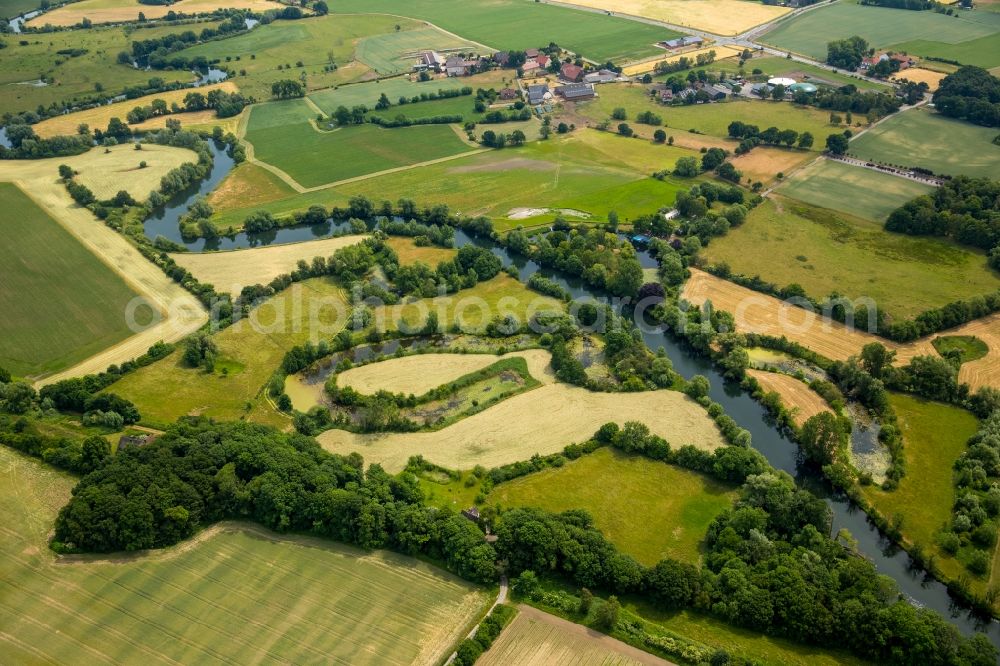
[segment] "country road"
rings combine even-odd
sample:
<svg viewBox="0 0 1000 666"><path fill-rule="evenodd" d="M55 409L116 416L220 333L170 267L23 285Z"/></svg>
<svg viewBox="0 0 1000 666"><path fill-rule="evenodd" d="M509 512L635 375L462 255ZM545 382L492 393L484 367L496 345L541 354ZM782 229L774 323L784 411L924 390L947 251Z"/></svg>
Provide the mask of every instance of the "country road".
<svg viewBox="0 0 1000 666"><path fill-rule="evenodd" d="M500 579L500 586L498 596L485 615L484 618L490 614L496 607L506 601L508 594L508 579L506 575L502 575ZM447 659L444 666L450 666L458 656L457 649ZM474 638L480 628L478 623L469 633L465 638L468 639Z"/></svg>

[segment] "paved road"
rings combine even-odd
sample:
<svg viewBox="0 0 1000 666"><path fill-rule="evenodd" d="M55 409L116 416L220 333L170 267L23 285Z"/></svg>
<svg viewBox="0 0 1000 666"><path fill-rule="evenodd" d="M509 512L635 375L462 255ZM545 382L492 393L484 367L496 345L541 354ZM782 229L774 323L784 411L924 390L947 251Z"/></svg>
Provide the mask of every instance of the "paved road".
<svg viewBox="0 0 1000 666"><path fill-rule="evenodd" d="M506 575L502 575L500 581L500 587L498 595L496 599L487 612L484 618L490 613L499 605L505 602L508 596L508 579ZM445 662L444 666L450 666L458 656L456 649ZM474 638L480 628L478 623L469 633L466 637L468 639Z"/></svg>

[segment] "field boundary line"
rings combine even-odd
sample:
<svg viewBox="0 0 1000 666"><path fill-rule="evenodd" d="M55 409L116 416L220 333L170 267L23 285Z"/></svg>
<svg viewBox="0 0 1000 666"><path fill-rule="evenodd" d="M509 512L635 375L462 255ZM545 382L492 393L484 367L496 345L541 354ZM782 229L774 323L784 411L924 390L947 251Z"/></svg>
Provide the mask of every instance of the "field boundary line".
<svg viewBox="0 0 1000 666"><path fill-rule="evenodd" d="M340 16L364 16L379 15L411 20L421 23L438 30L445 34L465 42L496 52L496 48L487 45L467 38L447 30L429 21L417 17L385 12L357 13L356 12L342 13L335 13ZM377 80L394 77L386 77L380 77Z"/></svg>

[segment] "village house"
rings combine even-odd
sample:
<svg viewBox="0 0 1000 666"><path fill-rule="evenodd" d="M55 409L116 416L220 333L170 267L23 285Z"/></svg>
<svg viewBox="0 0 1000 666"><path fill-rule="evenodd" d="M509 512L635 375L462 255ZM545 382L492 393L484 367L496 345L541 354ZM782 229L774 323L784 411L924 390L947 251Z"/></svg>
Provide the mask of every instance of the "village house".
<svg viewBox="0 0 1000 666"><path fill-rule="evenodd" d="M445 64L445 72L450 77L464 76L468 74L475 68L477 61L467 61L464 57L458 56L453 56L448 58Z"/></svg>
<svg viewBox="0 0 1000 666"><path fill-rule="evenodd" d="M505 51L500 51L493 54L492 59L498 66L503 67L507 67L509 63L510 59L509 53Z"/></svg>
<svg viewBox="0 0 1000 666"><path fill-rule="evenodd" d="M124 435L119 438L117 451L121 451L128 448L138 448L143 447L154 441L157 437L154 435L145 434L143 435Z"/></svg>
<svg viewBox="0 0 1000 666"><path fill-rule="evenodd" d="M899 70L904 70L916 64L913 58L905 54L900 53L896 53L891 56L892 60L899 63Z"/></svg>
<svg viewBox="0 0 1000 666"><path fill-rule="evenodd" d="M560 72L560 77L565 81L573 83L581 82L584 74L584 69L581 67L572 63L566 63L562 65Z"/></svg>
<svg viewBox="0 0 1000 666"><path fill-rule="evenodd" d="M537 85L529 85L527 89L528 104L532 105L538 105L551 98L551 93L547 84L539 84Z"/></svg>
<svg viewBox="0 0 1000 666"><path fill-rule="evenodd" d="M661 103L668 103L672 102L674 95L672 89L668 88L660 91L659 96Z"/></svg>
<svg viewBox="0 0 1000 666"><path fill-rule="evenodd" d="M480 514L479 509L473 506L467 509L462 510L461 513L464 517L471 521L476 522L480 521Z"/></svg>
<svg viewBox="0 0 1000 666"><path fill-rule="evenodd" d="M431 70L439 72L443 70L446 61L441 55L434 51L425 51L420 54L417 64L413 66L415 70Z"/></svg>
<svg viewBox="0 0 1000 666"><path fill-rule="evenodd" d="M703 38L695 36L684 36L675 39L667 40L658 42L658 45L669 50L675 50L687 47L701 45L705 41Z"/></svg>
<svg viewBox="0 0 1000 666"><path fill-rule="evenodd" d="M613 82L618 79L618 73L607 69L603 69L597 72L591 72L584 75L583 80L586 83L595 84L599 84Z"/></svg>
<svg viewBox="0 0 1000 666"><path fill-rule="evenodd" d="M526 76L533 75L542 69L538 62L533 59L528 59L521 67L522 74Z"/></svg>
<svg viewBox="0 0 1000 666"><path fill-rule="evenodd" d="M540 53L539 49L535 48L525 49L526 58L530 59L534 59L538 57Z"/></svg>
<svg viewBox="0 0 1000 666"><path fill-rule="evenodd" d="M500 91L500 99L505 100L512 100L518 98L518 91L512 88L505 88Z"/></svg>
<svg viewBox="0 0 1000 666"><path fill-rule="evenodd" d="M554 92L568 101L579 101L591 99L595 98L595 90L593 85L589 83L574 83L557 87Z"/></svg>
<svg viewBox="0 0 1000 666"><path fill-rule="evenodd" d="M712 101L718 101L726 99L730 91L724 87L717 85L710 84L704 86L702 89L707 93Z"/></svg>
<svg viewBox="0 0 1000 666"><path fill-rule="evenodd" d="M549 56L544 54L541 54L534 58L534 59L541 68L547 68L551 60Z"/></svg>

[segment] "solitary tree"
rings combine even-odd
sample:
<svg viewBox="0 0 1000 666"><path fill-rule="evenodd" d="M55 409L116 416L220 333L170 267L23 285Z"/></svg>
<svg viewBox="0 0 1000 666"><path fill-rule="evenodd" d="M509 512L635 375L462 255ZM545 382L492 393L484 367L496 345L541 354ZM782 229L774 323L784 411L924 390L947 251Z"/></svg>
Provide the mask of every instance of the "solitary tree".
<svg viewBox="0 0 1000 666"><path fill-rule="evenodd" d="M830 134L826 140L826 145L827 149L831 154L838 155L842 155L846 153L848 148L848 139L842 134Z"/></svg>

